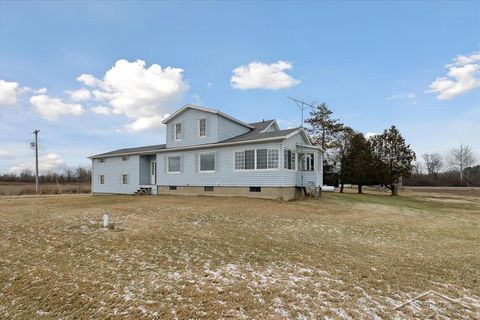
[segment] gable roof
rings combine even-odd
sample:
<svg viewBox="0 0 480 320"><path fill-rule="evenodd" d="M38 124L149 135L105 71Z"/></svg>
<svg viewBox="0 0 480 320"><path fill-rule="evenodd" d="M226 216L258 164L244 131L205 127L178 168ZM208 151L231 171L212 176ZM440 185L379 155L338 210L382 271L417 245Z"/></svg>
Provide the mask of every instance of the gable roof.
<svg viewBox="0 0 480 320"><path fill-rule="evenodd" d="M252 126L242 121L228 115L218 110L201 107L195 105L187 104L168 117L161 122L164 124L166 124L174 119L189 109L193 109L201 111L219 115L231 121L248 128L253 129L255 128Z"/></svg>

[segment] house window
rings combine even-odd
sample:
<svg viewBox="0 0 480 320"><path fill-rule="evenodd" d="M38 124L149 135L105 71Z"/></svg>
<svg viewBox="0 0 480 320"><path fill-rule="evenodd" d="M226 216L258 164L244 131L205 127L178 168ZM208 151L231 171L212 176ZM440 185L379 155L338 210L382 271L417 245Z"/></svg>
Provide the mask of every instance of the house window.
<svg viewBox="0 0 480 320"><path fill-rule="evenodd" d="M258 149L260 150L256 150L256 168L259 169L267 169L267 149Z"/></svg>
<svg viewBox="0 0 480 320"><path fill-rule="evenodd" d="M99 178L99 184L103 185L105 182L105 176L104 175L100 175Z"/></svg>
<svg viewBox="0 0 480 320"><path fill-rule="evenodd" d="M122 161L127 161L128 160L128 156L122 156Z"/></svg>
<svg viewBox="0 0 480 320"><path fill-rule="evenodd" d="M295 158L296 156L295 152L285 149L284 152L284 168L286 169L295 170L296 168L295 164L296 164Z"/></svg>
<svg viewBox="0 0 480 320"><path fill-rule="evenodd" d="M171 173L178 173L181 171L180 168L180 156L176 156L172 157L168 157L168 172Z"/></svg>
<svg viewBox="0 0 480 320"><path fill-rule="evenodd" d="M245 169L245 151L241 151L239 152L235 152L235 170L241 170Z"/></svg>
<svg viewBox="0 0 480 320"><path fill-rule="evenodd" d="M278 168L279 160L279 149L258 149L256 150L248 150L235 152L235 170L254 169L274 169Z"/></svg>
<svg viewBox="0 0 480 320"><path fill-rule="evenodd" d="M255 150L246 150L245 153L245 169L247 170L251 169L255 169Z"/></svg>
<svg viewBox="0 0 480 320"><path fill-rule="evenodd" d="M299 153L298 156L298 161L299 169L303 171L314 171L314 154L312 153Z"/></svg>
<svg viewBox="0 0 480 320"><path fill-rule="evenodd" d="M177 190L177 186L169 186L169 190L172 191L176 191Z"/></svg>
<svg viewBox="0 0 480 320"><path fill-rule="evenodd" d="M207 154L201 154L200 157L200 171L207 172L211 172L215 171L215 153L211 153Z"/></svg>
<svg viewBox="0 0 480 320"><path fill-rule="evenodd" d="M199 119L199 136L201 137L205 137L206 135L206 120L204 117L203 119Z"/></svg>
<svg viewBox="0 0 480 320"><path fill-rule="evenodd" d="M175 126L175 140L181 140L182 138L182 127L181 123L176 123Z"/></svg>
<svg viewBox="0 0 480 320"><path fill-rule="evenodd" d="M204 191L208 192L212 192L214 191L214 187L212 186L204 186Z"/></svg>
<svg viewBox="0 0 480 320"><path fill-rule="evenodd" d="M268 149L268 156L267 165L268 169L277 169L279 166L279 150L277 149Z"/></svg>
<svg viewBox="0 0 480 320"><path fill-rule="evenodd" d="M257 150L256 151L256 168L259 169L273 169L278 168L279 155L278 154L278 149L259 149Z"/></svg>
<svg viewBox="0 0 480 320"><path fill-rule="evenodd" d="M104 163L105 161L105 159L104 158L100 158L99 162L100 160L100 163Z"/></svg>
<svg viewBox="0 0 480 320"><path fill-rule="evenodd" d="M261 192L261 187L249 187L249 192Z"/></svg>
<svg viewBox="0 0 480 320"><path fill-rule="evenodd" d="M128 174L122 174L122 184L124 185L128 184Z"/></svg>

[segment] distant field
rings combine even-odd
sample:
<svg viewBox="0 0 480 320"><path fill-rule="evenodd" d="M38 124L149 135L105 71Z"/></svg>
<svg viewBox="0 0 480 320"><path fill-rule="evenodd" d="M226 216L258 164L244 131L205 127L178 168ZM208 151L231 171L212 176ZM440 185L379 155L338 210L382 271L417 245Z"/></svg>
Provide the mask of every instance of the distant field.
<svg viewBox="0 0 480 320"><path fill-rule="evenodd" d="M443 193L460 195L469 196L475 196L480 197L480 187L406 187L404 188L408 191L420 192L435 193Z"/></svg>
<svg viewBox="0 0 480 320"><path fill-rule="evenodd" d="M324 192L322 200L287 202L254 199L166 196L96 196L84 195L0 197L0 319L62 318L69 319L190 319L252 318L259 319L480 319L480 197L455 190L449 193L407 191L397 198L383 193L353 194L353 189L344 194ZM395 307L429 289L459 300L464 306L430 296L395 311ZM111 213L115 228L105 230L100 227L102 213L106 209Z"/></svg>
<svg viewBox="0 0 480 320"><path fill-rule="evenodd" d="M40 186L41 194L49 194L90 193L91 191L91 184L77 183L58 184L52 183L47 184L43 183ZM24 183L4 182L0 182L0 195L14 195L35 194L35 183Z"/></svg>

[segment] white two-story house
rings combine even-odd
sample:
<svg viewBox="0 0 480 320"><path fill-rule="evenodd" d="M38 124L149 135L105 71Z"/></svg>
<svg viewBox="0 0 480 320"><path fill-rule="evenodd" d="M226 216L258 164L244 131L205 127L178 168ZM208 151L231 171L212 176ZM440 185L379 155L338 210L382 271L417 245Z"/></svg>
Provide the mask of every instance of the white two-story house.
<svg viewBox="0 0 480 320"><path fill-rule="evenodd" d="M91 156L92 164L92 194L132 194L141 189L154 194L245 196L289 200L297 198L304 187L318 187L322 185L322 177L323 151L318 146L313 146L302 128L280 130L276 120L245 123L217 110L209 109L187 104L163 121L166 126L166 144L122 149Z"/></svg>

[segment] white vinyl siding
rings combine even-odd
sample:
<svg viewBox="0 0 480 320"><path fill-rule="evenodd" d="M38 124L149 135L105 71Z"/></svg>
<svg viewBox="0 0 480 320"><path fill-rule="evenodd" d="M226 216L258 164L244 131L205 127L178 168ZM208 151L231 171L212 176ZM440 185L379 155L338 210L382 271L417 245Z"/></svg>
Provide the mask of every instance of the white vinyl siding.
<svg viewBox="0 0 480 320"><path fill-rule="evenodd" d="M101 164L100 159L93 159L93 171L97 179L92 179L92 193L99 193L128 194L133 194L138 188L140 184L140 177L143 173L140 164L140 156L136 155L128 155L128 161L123 161L122 156L118 156L105 158L105 162ZM127 184L123 184L122 177L123 174L128 175L127 180ZM148 175L149 169L147 165L146 172Z"/></svg>
<svg viewBox="0 0 480 320"><path fill-rule="evenodd" d="M200 154L200 163L199 167L201 172L214 172L215 170L215 153L210 153L206 154Z"/></svg>
<svg viewBox="0 0 480 320"><path fill-rule="evenodd" d="M173 157L168 157L168 168L167 168L169 173L179 173L181 170L181 162L180 164L181 159L180 156L171 156Z"/></svg>
<svg viewBox="0 0 480 320"><path fill-rule="evenodd" d="M190 109L184 112L167 124L166 131L166 144L167 148L179 147L203 144L215 143L221 141L243 134L251 130L250 129L223 117L223 116L195 109ZM181 124L181 140L175 140L176 124ZM205 126L205 135L201 137L200 127L204 125L200 122L204 122ZM199 120L206 119L203 121Z"/></svg>

